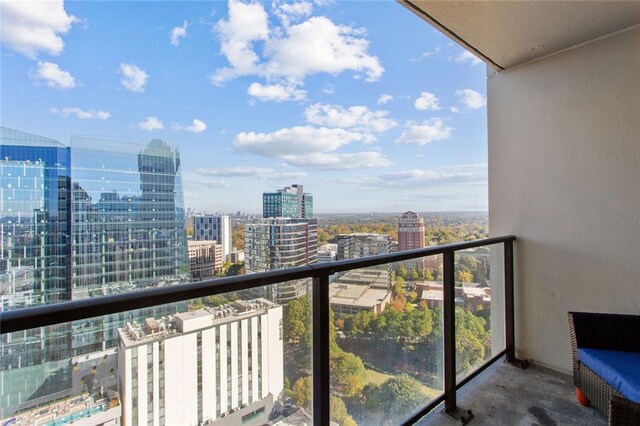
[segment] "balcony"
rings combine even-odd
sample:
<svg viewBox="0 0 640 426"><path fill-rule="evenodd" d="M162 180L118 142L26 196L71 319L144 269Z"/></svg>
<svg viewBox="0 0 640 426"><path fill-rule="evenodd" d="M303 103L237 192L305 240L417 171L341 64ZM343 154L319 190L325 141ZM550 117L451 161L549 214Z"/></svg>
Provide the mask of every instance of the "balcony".
<svg viewBox="0 0 640 426"><path fill-rule="evenodd" d="M313 341L309 368L313 377L313 395L311 415L300 414L300 423L311 418L315 424L330 424L331 364L329 314L329 276L334 273L425 256L443 255L442 387L419 407L395 423L456 424L439 412L443 403L446 410L468 419L467 408L474 414L473 424L606 424L606 419L595 410L578 407L568 373L572 370L565 312L572 310L636 313L640 310L638 239L640 135L640 44L640 7L637 2L602 3L538 2L401 2L489 64L488 84L490 228L494 235L517 235L516 250L512 257L513 237L508 237L369 258L264 273L2 313L0 327L5 334L181 302L203 297L257 288L293 279L312 279L312 315ZM505 312L503 324L492 321L492 336L504 335L503 345L492 346L492 354L462 379L456 365L455 287L453 277L455 252L487 244L505 245L502 269L504 283L493 288L493 302L502 297L505 305L491 311ZM237 412L248 421L261 414L243 407ZM74 392L52 396L59 401L78 401ZM517 359L528 359L534 365L523 371ZM28 412L39 405L35 397L33 405L21 407ZM202 402L184 400L202 410ZM81 401L92 406L100 400ZM39 408L32 415L46 416ZM505 358L515 365L501 363Z"/></svg>
<svg viewBox="0 0 640 426"><path fill-rule="evenodd" d="M430 256L441 256L443 276L441 307L426 308L426 303L416 308L418 315L441 315L442 332L432 335L432 352L425 359L431 359L432 385L428 388L406 375L400 375L398 380L424 387L423 395L395 410L386 421L412 424L443 402L449 411L456 412L456 391L498 360L506 359L517 365L526 366L515 358L513 319L513 236L507 236L395 253L213 280L22 309L0 313L0 322L7 349L28 337L28 330L40 330L41 336L51 336L56 332L74 342L73 348L102 346L102 350L73 355L69 371L61 368L58 376L46 377L34 396L9 392L3 420L60 424L79 419L94 424L107 424L117 418L127 425L150 421L172 423L181 418L189 424L202 424L226 417L233 423L279 421L293 413L302 422L313 419L314 424L329 424L336 408L331 395L337 392L358 400L358 393L368 391L342 378L334 369L341 369L338 359L354 357L338 347L349 343L349 339L336 337L330 317L330 278L333 274L382 265L386 274L391 263ZM282 324L282 307L262 299L237 300L222 308L195 309L193 300L232 293L251 292L294 280L311 280L310 358L301 364L311 375L310 414L288 402L282 387L283 375L303 353L291 354L303 345L304 335L296 344L290 316ZM488 249L475 254L485 257L490 252L497 269L492 272L489 288L495 295L504 294L504 304L483 305L492 318L490 351L472 361L455 359L466 355L464 349L456 345L456 332L468 320L456 297L455 271L461 254L466 255L481 247ZM417 374L426 365L420 356L402 354L402 345L425 347L426 341L416 336L401 336L392 330L382 334L362 333L350 344L369 348L367 353L384 364L385 355L371 348L385 347L405 357L405 368ZM26 357L19 353L6 353L6 360L18 359L13 371L4 372L17 384L31 380L33 373ZM64 388L65 374L72 376L69 388L51 392L46 389ZM286 346L283 354L283 332Z"/></svg>

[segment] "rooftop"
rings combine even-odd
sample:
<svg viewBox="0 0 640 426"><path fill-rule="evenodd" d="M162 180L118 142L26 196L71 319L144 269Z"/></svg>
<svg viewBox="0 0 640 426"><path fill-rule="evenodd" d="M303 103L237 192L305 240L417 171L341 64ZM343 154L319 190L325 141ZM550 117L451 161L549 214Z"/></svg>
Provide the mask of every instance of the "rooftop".
<svg viewBox="0 0 640 426"><path fill-rule="evenodd" d="M235 321L242 317L249 317L264 313L268 310L280 306L265 299L259 298L247 301L238 300L218 307L208 307L159 318L148 318L142 323L135 322L126 324L126 326L118 329L120 338L125 347L140 345L194 331Z"/></svg>

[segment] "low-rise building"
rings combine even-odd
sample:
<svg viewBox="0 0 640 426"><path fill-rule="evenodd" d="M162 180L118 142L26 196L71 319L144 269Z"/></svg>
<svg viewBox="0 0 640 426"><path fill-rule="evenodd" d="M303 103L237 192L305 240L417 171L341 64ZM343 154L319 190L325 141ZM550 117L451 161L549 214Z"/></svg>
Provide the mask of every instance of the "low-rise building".
<svg viewBox="0 0 640 426"><path fill-rule="evenodd" d="M386 288L375 288L364 283L356 284L359 280L358 278L352 280L348 277L350 273L347 273L329 286L330 305L335 313L350 314L356 314L363 311L371 311L378 315L383 312L387 304L390 303L392 292ZM349 271L357 273L362 271ZM347 277L346 281L342 280Z"/></svg>
<svg viewBox="0 0 640 426"><path fill-rule="evenodd" d="M323 245L318 248L317 257L317 262L328 262L336 260L337 252L337 244L333 244L329 243Z"/></svg>

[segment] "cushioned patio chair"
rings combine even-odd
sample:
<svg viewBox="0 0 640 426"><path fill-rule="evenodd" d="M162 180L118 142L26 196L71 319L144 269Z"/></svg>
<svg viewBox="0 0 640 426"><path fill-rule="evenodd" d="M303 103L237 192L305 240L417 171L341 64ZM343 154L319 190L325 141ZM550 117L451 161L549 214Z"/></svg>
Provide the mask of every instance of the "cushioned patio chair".
<svg viewBox="0 0 640 426"><path fill-rule="evenodd" d="M618 402L617 407L624 408L626 417L638 414L634 424L640 424L640 366L640 315L629 315L569 312L568 316L573 360L573 380L576 387L579 402L584 405L591 404L606 415L609 415L612 396L620 397L633 403L627 404Z"/></svg>

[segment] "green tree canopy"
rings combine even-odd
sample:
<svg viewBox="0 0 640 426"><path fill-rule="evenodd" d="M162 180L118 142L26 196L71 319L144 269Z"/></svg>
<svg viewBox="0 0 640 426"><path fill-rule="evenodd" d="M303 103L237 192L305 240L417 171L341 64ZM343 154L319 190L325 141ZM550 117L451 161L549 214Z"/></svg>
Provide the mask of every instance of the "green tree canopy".
<svg viewBox="0 0 640 426"><path fill-rule="evenodd" d="M311 409L312 395L312 380L311 376L306 376L298 379L294 384L292 388L291 393L293 399L298 406L309 410Z"/></svg>

